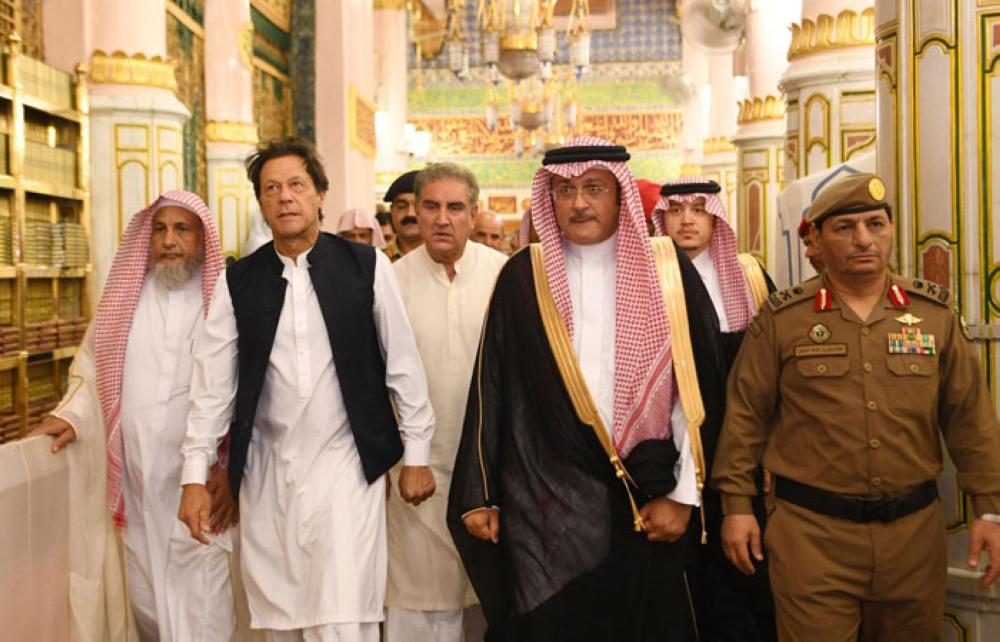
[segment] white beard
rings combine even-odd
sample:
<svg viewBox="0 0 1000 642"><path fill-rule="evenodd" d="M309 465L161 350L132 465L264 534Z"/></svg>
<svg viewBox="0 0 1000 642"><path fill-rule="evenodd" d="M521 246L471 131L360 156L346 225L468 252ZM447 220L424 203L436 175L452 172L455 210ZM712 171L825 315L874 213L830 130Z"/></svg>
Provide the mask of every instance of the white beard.
<svg viewBox="0 0 1000 642"><path fill-rule="evenodd" d="M202 266L203 262L202 258L195 258L178 266L164 265L157 262L151 269L154 277L159 284L170 290L180 287L187 283L197 275Z"/></svg>

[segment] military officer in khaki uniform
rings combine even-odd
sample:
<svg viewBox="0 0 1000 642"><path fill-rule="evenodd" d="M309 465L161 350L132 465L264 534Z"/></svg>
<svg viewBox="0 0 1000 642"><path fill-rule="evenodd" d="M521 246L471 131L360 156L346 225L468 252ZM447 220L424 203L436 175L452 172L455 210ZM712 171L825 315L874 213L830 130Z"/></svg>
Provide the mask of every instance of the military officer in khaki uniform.
<svg viewBox="0 0 1000 642"><path fill-rule="evenodd" d="M843 641L864 640L937 641L941 636L946 576L945 527L935 481L942 468L941 434L957 467L959 486L972 497L975 514L969 530L970 567L977 567L982 551L989 552L990 564L979 585L986 589L1000 574L1000 428L973 344L964 332L950 293L937 285L888 273L887 263L893 244L894 229L880 178L859 173L832 183L819 194L807 215L826 265L824 276L771 295L747 333L729 379L727 413L714 464L713 482L722 494L725 517L722 536L727 558L746 573L754 572L750 557L763 560L759 528L751 512L755 470L760 462L774 475L774 505L764 537L781 641Z"/></svg>

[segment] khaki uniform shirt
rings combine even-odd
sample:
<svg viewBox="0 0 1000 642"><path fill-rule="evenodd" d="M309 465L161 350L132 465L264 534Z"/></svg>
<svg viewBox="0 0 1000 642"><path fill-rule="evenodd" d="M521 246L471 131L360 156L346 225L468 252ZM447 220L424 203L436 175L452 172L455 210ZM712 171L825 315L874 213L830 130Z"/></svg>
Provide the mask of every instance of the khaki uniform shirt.
<svg viewBox="0 0 1000 642"><path fill-rule="evenodd" d="M713 483L722 493L726 514L751 514L750 497L756 493L752 475L763 457L763 466L776 475L835 493L883 498L905 492L941 473L942 463L941 434L957 467L959 487L972 496L977 514L1000 512L1000 430L974 344L953 309L949 291L934 284L889 274L885 295L864 322L848 306L842 306L820 277L772 295L749 327L730 376L726 417L714 463Z"/></svg>

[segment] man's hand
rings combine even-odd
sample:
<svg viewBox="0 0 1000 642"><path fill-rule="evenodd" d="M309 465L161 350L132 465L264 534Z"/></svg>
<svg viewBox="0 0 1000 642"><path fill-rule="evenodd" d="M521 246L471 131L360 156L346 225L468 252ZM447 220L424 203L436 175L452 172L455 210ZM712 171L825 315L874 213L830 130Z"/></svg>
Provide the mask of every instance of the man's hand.
<svg viewBox="0 0 1000 642"><path fill-rule="evenodd" d="M693 506L679 503L665 497L661 497L650 500L640 509L639 513L644 522L648 541L655 542L675 542L683 535L687 528Z"/></svg>
<svg viewBox="0 0 1000 642"><path fill-rule="evenodd" d="M50 448L53 453L58 453L63 447L76 440L76 433L72 426L66 420L50 415L44 418L40 424L30 431L27 435L29 437L39 435L49 435L55 438Z"/></svg>
<svg viewBox="0 0 1000 642"><path fill-rule="evenodd" d="M1000 525L977 518L971 525L969 533L969 553L968 564L970 569L977 569L980 562L981 553L985 551L989 554L989 563L983 576L978 583L979 588L985 590L1000 578Z"/></svg>
<svg viewBox="0 0 1000 642"><path fill-rule="evenodd" d="M490 507L489 509L481 510L466 515L463 520L465 526L470 535L479 539L497 544L499 540L499 510Z"/></svg>
<svg viewBox="0 0 1000 642"><path fill-rule="evenodd" d="M755 569L748 553L752 553L754 559L760 562L764 559L761 542L761 532L756 519L753 515L729 515L724 518L722 529L722 540L724 552L729 561L736 566L738 570L747 575L755 575Z"/></svg>
<svg viewBox="0 0 1000 642"><path fill-rule="evenodd" d="M227 469L218 467L208 480L206 488L211 498L210 520L212 533L221 533L239 522L238 507L238 502L234 500L230 491Z"/></svg>
<svg viewBox="0 0 1000 642"><path fill-rule="evenodd" d="M209 520L212 502L206 486L202 484L187 484L183 487L178 517L189 529L192 538L206 545L211 543L207 536L211 528Z"/></svg>
<svg viewBox="0 0 1000 642"><path fill-rule="evenodd" d="M400 495L404 501L416 506L432 495L437 487L430 466L403 466L400 474L398 483Z"/></svg>

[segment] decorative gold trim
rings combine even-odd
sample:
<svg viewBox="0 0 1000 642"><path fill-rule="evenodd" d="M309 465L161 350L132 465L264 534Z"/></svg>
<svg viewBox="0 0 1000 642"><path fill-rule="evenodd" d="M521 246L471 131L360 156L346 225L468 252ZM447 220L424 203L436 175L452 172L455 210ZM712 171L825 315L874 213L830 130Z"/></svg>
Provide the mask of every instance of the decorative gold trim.
<svg viewBox="0 0 1000 642"><path fill-rule="evenodd" d="M176 4L170 0L166 0L166 12L175 18L190 31L203 40L205 39L205 34L204 27L196 22L192 17Z"/></svg>
<svg viewBox="0 0 1000 642"><path fill-rule="evenodd" d="M805 122L803 139L804 147L801 154L802 163L805 176L817 171L829 168L832 162L831 145L831 100L825 95L818 92L811 95L806 101L801 115ZM823 167L818 168L810 166L810 158L812 150L815 146L820 146L824 152L825 163ZM822 115L822 123L814 123L813 117L813 107L817 103L820 107ZM821 135L815 135L816 125L822 125Z"/></svg>
<svg viewBox="0 0 1000 642"><path fill-rule="evenodd" d="M271 76L279 80L285 84L290 84L290 78L288 75L261 58L255 56L252 61L253 66Z"/></svg>
<svg viewBox="0 0 1000 642"><path fill-rule="evenodd" d="M682 177L698 177L702 175L702 173L700 165L693 163L683 163L678 174Z"/></svg>
<svg viewBox="0 0 1000 642"><path fill-rule="evenodd" d="M121 51L116 51L109 55L101 50L95 50L92 55L89 68L89 83L94 84L116 84L135 85L166 89L176 93L178 87L175 73L176 63L157 56L147 58L142 52L131 56Z"/></svg>
<svg viewBox="0 0 1000 642"><path fill-rule="evenodd" d="M679 397L686 420L688 437L695 466L696 481L699 494L703 491L706 471L705 459L700 430L706 415L698 381L681 275L675 245L669 237L655 237L650 239L663 301L671 331L672 366ZM704 514L704 501L701 507L702 526L701 543L707 543Z"/></svg>
<svg viewBox="0 0 1000 642"><path fill-rule="evenodd" d="M348 94L348 134L350 144L362 153L373 159L376 152L375 125L374 121L377 108L376 104L366 96L357 91L354 86L350 84ZM363 125L363 129L359 129L359 125Z"/></svg>
<svg viewBox="0 0 1000 642"><path fill-rule="evenodd" d="M277 27L287 33L290 32L290 15L283 15L272 5L277 4L272 0L250 0L250 5ZM285 5L290 3L286 0Z"/></svg>
<svg viewBox="0 0 1000 642"><path fill-rule="evenodd" d="M374 10L406 10L407 4L407 0L373 0L373 6Z"/></svg>
<svg viewBox="0 0 1000 642"><path fill-rule="evenodd" d="M254 30L252 22L246 21L241 27L238 37L238 48L241 59L247 69L253 70L253 57L254 59L253 46Z"/></svg>
<svg viewBox="0 0 1000 642"><path fill-rule="evenodd" d="M567 330L549 287L541 244L533 243L530 247L534 287L539 310L547 340L573 407L581 422L590 426L614 468L616 476L622 480L632 509L635 532L644 531L644 524L634 500L630 484L635 484L611 443L608 431L605 427L584 379Z"/></svg>
<svg viewBox="0 0 1000 642"><path fill-rule="evenodd" d="M870 6L859 14L851 10L843 10L835 17L828 14L820 14L815 20L807 19L803 20L801 25L791 24L792 36L787 56L788 61L804 56L852 47L875 45L875 8Z"/></svg>
<svg viewBox="0 0 1000 642"><path fill-rule="evenodd" d="M758 97L744 100L738 103L739 108L738 119L738 124L747 124L759 121L780 119L784 117L785 113L785 104L782 98L769 95L763 98Z"/></svg>
<svg viewBox="0 0 1000 642"><path fill-rule="evenodd" d="M532 31L505 35L500 38L500 50L537 50L538 46L538 38L536 33Z"/></svg>
<svg viewBox="0 0 1000 642"><path fill-rule="evenodd" d="M706 155L720 153L726 153L735 152L736 148L729 137L722 136L705 139L703 143L703 154Z"/></svg>
<svg viewBox="0 0 1000 642"><path fill-rule="evenodd" d="M748 281L755 304L759 309L767 298L769 293L767 283L763 269L756 257L750 254L740 252L737 256L738 261Z"/></svg>
<svg viewBox="0 0 1000 642"><path fill-rule="evenodd" d="M205 138L207 142L236 143L254 145L259 142L257 125L253 123L209 120L205 127Z"/></svg>

